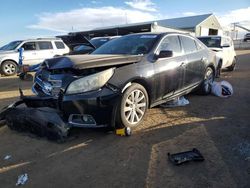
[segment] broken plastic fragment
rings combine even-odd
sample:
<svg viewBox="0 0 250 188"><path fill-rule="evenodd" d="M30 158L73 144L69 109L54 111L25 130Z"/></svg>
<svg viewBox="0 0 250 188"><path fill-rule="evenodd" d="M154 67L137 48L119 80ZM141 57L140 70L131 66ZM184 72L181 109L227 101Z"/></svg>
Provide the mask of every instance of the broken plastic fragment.
<svg viewBox="0 0 250 188"><path fill-rule="evenodd" d="M204 161L204 158L198 149L194 148L193 150L189 151L188 151L172 154L169 153L167 154L169 159L173 164L178 165L191 161Z"/></svg>
<svg viewBox="0 0 250 188"><path fill-rule="evenodd" d="M11 159L11 155L6 155L4 158L4 160L8 160Z"/></svg>
<svg viewBox="0 0 250 188"><path fill-rule="evenodd" d="M161 105L161 107L171 108L172 107L184 106L190 103L189 102L184 96L180 96L182 97L177 97L176 99L169 101Z"/></svg>
<svg viewBox="0 0 250 188"><path fill-rule="evenodd" d="M16 186L23 185L27 182L28 178L28 176L26 172L25 174L23 174L19 176L18 175L18 179L16 185Z"/></svg>

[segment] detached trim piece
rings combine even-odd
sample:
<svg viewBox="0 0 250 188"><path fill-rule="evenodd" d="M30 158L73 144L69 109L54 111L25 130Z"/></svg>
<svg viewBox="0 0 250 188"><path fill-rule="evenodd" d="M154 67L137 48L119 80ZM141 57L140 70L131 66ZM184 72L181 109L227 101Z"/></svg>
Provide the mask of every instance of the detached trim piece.
<svg viewBox="0 0 250 188"><path fill-rule="evenodd" d="M198 149L194 148L193 150L179 153L173 154L168 153L168 157L171 162L176 165L180 165L180 164L192 161L204 161L204 158Z"/></svg>
<svg viewBox="0 0 250 188"><path fill-rule="evenodd" d="M50 140L55 140L59 142L63 141L67 138L70 127L68 123L64 123L61 112L54 108L50 107L42 107L43 103L51 103L54 99L40 100L40 101L33 97L26 97L14 103L3 109L0 113L0 120L3 121L5 120L8 127L13 130L24 132L29 132L41 137L46 137ZM24 106L25 107L20 107L20 105ZM24 105L22 104L26 104L26 107Z"/></svg>

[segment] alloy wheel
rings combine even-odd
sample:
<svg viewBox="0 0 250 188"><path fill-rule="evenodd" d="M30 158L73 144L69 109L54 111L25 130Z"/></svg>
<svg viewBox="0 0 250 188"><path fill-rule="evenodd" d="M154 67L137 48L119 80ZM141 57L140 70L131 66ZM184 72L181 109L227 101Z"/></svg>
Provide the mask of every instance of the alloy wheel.
<svg viewBox="0 0 250 188"><path fill-rule="evenodd" d="M144 94L141 90L136 89L129 93L129 94L126 99L124 106L124 114L127 121L132 125L137 124L142 118L146 111L147 106L146 102L146 98Z"/></svg>
<svg viewBox="0 0 250 188"><path fill-rule="evenodd" d="M204 88L207 93L210 92L212 84L214 79L213 71L210 67L209 70L208 68L205 76L204 84Z"/></svg>
<svg viewBox="0 0 250 188"><path fill-rule="evenodd" d="M6 75L11 75L15 73L16 71L16 66L12 63L6 63L3 68L4 73L8 74Z"/></svg>

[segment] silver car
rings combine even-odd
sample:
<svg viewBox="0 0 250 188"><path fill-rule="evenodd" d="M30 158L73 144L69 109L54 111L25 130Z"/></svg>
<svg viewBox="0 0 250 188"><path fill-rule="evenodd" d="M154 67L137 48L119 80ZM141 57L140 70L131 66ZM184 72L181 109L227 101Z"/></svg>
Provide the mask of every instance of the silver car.
<svg viewBox="0 0 250 188"><path fill-rule="evenodd" d="M68 47L61 39L57 38L37 38L39 39L20 40L11 42L8 44L0 48L0 68L1 74L8 76L16 74L18 65L19 58L19 54L18 50L19 48L23 48L24 49L23 54L23 64L32 65L34 65L40 63L46 59L61 55L68 53L69 53L70 49Z"/></svg>

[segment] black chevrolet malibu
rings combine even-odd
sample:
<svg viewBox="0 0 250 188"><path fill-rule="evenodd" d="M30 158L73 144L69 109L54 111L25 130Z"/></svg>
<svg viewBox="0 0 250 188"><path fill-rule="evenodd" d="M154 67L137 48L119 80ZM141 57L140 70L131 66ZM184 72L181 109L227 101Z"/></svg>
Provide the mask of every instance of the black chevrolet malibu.
<svg viewBox="0 0 250 188"><path fill-rule="evenodd" d="M214 78L215 72L215 56L213 52L209 50L198 40L190 35L178 33L142 33L138 34L132 34L118 38L105 44L89 55L64 56L46 60L41 66L41 70L37 72L34 83L33 90L43 102L28 101L28 106L36 107L47 106L54 107L49 101L56 100L55 106L63 115L63 119L69 126L88 127L110 126L117 127L134 127L139 125L142 121L146 113L147 109L188 93L196 89L203 94L208 94L211 89L211 84Z"/></svg>

